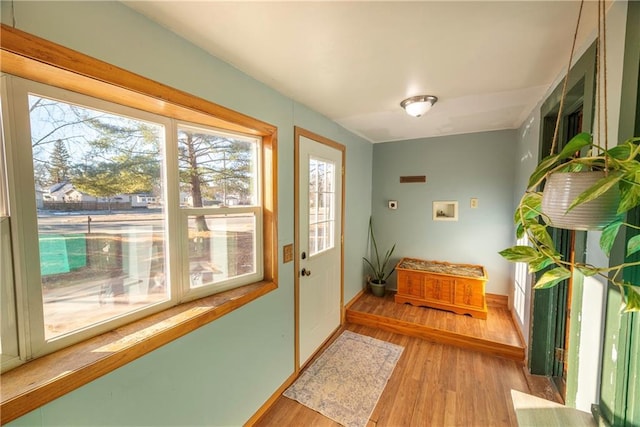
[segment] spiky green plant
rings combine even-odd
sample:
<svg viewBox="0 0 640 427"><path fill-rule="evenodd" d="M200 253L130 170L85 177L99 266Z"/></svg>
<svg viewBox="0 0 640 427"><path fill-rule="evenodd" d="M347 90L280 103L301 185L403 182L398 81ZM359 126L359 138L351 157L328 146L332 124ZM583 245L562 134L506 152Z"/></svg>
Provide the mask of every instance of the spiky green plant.
<svg viewBox="0 0 640 427"><path fill-rule="evenodd" d="M373 278L371 282L381 284L386 282L386 281L395 269L395 264L388 273L386 271L392 255L395 249L396 245L395 243L390 249L386 251L385 255L381 259L379 252L373 229L372 219L370 216L369 225L369 231L370 239L373 251L373 258L370 260L363 256L363 260L367 263L371 270Z"/></svg>

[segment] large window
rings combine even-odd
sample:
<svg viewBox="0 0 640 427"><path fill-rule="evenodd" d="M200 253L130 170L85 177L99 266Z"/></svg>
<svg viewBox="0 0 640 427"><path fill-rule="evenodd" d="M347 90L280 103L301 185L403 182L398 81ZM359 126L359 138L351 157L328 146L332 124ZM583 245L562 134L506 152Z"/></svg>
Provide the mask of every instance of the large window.
<svg viewBox="0 0 640 427"><path fill-rule="evenodd" d="M261 167L261 137L185 122L5 74L3 78L3 117L9 117L2 127L8 162L14 166L6 172L7 198L0 189L0 211L3 293L14 299L14 292L26 297L16 302L26 321L17 323L12 301L2 300L2 354L17 353L18 340L8 335L14 327L25 340L20 359L33 358L184 301L259 281L263 278ZM3 265L13 244L15 277L9 277L10 265ZM11 240L7 204L12 206L14 236Z"/></svg>

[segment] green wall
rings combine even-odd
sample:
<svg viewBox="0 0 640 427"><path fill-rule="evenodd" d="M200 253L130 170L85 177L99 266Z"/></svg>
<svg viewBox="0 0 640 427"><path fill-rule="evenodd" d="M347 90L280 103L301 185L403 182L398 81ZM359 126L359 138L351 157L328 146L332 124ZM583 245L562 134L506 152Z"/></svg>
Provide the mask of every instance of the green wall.
<svg viewBox="0 0 640 427"><path fill-rule="evenodd" d="M245 422L294 371L294 278L293 263L283 264L279 259L279 289L189 334L14 421L11 426L73 425L239 425ZM299 126L346 145L345 301L349 301L362 287L363 268L360 260L365 251L371 192L372 145L324 117L282 95L185 41L118 2L43 2L13 2L17 28L272 124L278 127L278 248L293 242L293 126ZM3 0L1 4L2 23L12 25L11 3Z"/></svg>
<svg viewBox="0 0 640 427"><path fill-rule="evenodd" d="M396 260L402 257L412 257L486 266L489 277L487 292L507 295L512 285L509 280L511 264L498 255L499 251L512 245L513 227L513 210L512 195L517 164L513 162L516 151L516 130L503 130L378 144L374 144L372 212L379 247L386 248L397 242ZM458 201L459 221L433 221L432 216L432 201ZM399 183L400 176L426 175L426 183ZM398 200L398 210L388 210L388 200ZM470 206L470 198L478 198L478 207L473 210ZM390 278L389 287L395 288L395 275ZM420 120L429 120L427 115Z"/></svg>

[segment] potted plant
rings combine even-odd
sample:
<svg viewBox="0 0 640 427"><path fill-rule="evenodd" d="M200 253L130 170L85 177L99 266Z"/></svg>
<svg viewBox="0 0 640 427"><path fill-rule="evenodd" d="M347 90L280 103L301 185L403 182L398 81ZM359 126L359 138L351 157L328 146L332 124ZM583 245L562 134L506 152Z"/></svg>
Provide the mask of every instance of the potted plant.
<svg viewBox="0 0 640 427"><path fill-rule="evenodd" d="M514 246L499 252L503 257L511 261L528 263L530 273L543 272L533 288L551 287L572 276L573 268L588 276L599 275L620 289L625 311L640 311L640 284L625 282L623 272L625 268L639 266L640 261L629 261L617 265L595 266L564 259L556 249L553 239L546 229L550 226L574 230L601 230L600 247L608 258L616 237L625 226L640 231L640 226L624 222L626 212L640 205L640 145L640 137L634 137L610 149L608 145L607 112L606 56L604 2L600 0L598 4L598 22L596 72L598 94L597 115L598 134L602 136L603 146L594 143L589 133L581 133L572 138L559 153L555 153L569 77L582 11L580 6L574 38L559 104L550 155L541 161L530 177L527 188L515 212L516 235L518 239L526 235L529 245ZM625 258L640 251L640 233L636 232L627 242Z"/></svg>
<svg viewBox="0 0 640 427"><path fill-rule="evenodd" d="M631 138L622 144L609 149L594 144L589 133L581 133L570 140L560 153L549 156L542 160L530 177L527 190L521 199L514 216L517 238L527 236L530 246L514 246L499 253L509 261L527 263L531 274L550 267L536 282L534 288L547 288L555 285L571 276L571 268L575 268L587 276L599 275L620 288L625 304L624 311L640 311L640 285L624 282L622 275L624 268L640 265L640 262L628 262L617 265L600 267L566 260L559 254L547 229L550 225L560 228L585 230L602 229L600 247L606 255L610 254L615 238L624 226L639 230L639 226L624 222L624 214L640 204L640 162L637 158L640 154L640 137ZM600 175L573 196L564 196L564 204L559 210L557 205L550 208L543 192L537 190L541 184L546 183L544 191L555 174L567 174L572 175L585 174L586 170ZM626 257L640 251L640 234L629 239L626 250ZM611 209L599 217L599 224L583 224L582 221L600 215L591 211L603 207ZM585 207L580 220L567 219L571 213ZM575 152L588 151L586 156L574 157Z"/></svg>
<svg viewBox="0 0 640 427"><path fill-rule="evenodd" d="M395 243L381 258L379 252L373 229L372 218L370 218L369 225L369 231L372 253L371 261L365 257L362 258L368 265L372 274L369 278L368 282L373 294L377 296L384 296L385 294L386 281L396 268L394 264L388 272L387 271L389 263L396 246Z"/></svg>

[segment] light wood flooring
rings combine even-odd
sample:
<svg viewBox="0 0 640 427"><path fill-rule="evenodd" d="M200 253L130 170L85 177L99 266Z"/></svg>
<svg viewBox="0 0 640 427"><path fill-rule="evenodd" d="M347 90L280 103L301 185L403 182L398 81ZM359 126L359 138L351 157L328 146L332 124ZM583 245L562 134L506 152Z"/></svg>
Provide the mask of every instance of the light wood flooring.
<svg viewBox="0 0 640 427"><path fill-rule="evenodd" d="M368 426L517 426L517 421L511 398L511 389L553 399L553 390L548 388L549 381L528 375L521 361L509 354L498 357L490 351L466 348L464 341L451 340L456 334L507 346L522 347L519 336L513 327L508 310L490 310L489 316L483 325L466 316L454 315L444 311L394 304L392 294L383 299L365 293L347 310L347 324L328 341L327 346L344 329L404 346L404 351L369 421ZM255 426L339 426L339 424L293 400L280 396ZM415 333L416 327L403 323L423 322L433 337L422 336L423 332ZM379 324L365 325L352 323L354 312L357 321L360 312L360 320ZM371 316L386 317L386 322ZM475 345L472 338L471 347Z"/></svg>
<svg viewBox="0 0 640 427"><path fill-rule="evenodd" d="M409 304L398 304L394 302L394 293L390 292L382 299L369 293L362 294L348 309L346 314L347 322L383 329L388 331L421 338L445 344L454 345L520 361L525 361L525 347L513 321L509 308L504 304L489 302L486 320L456 314L446 311L423 307L416 307Z"/></svg>

